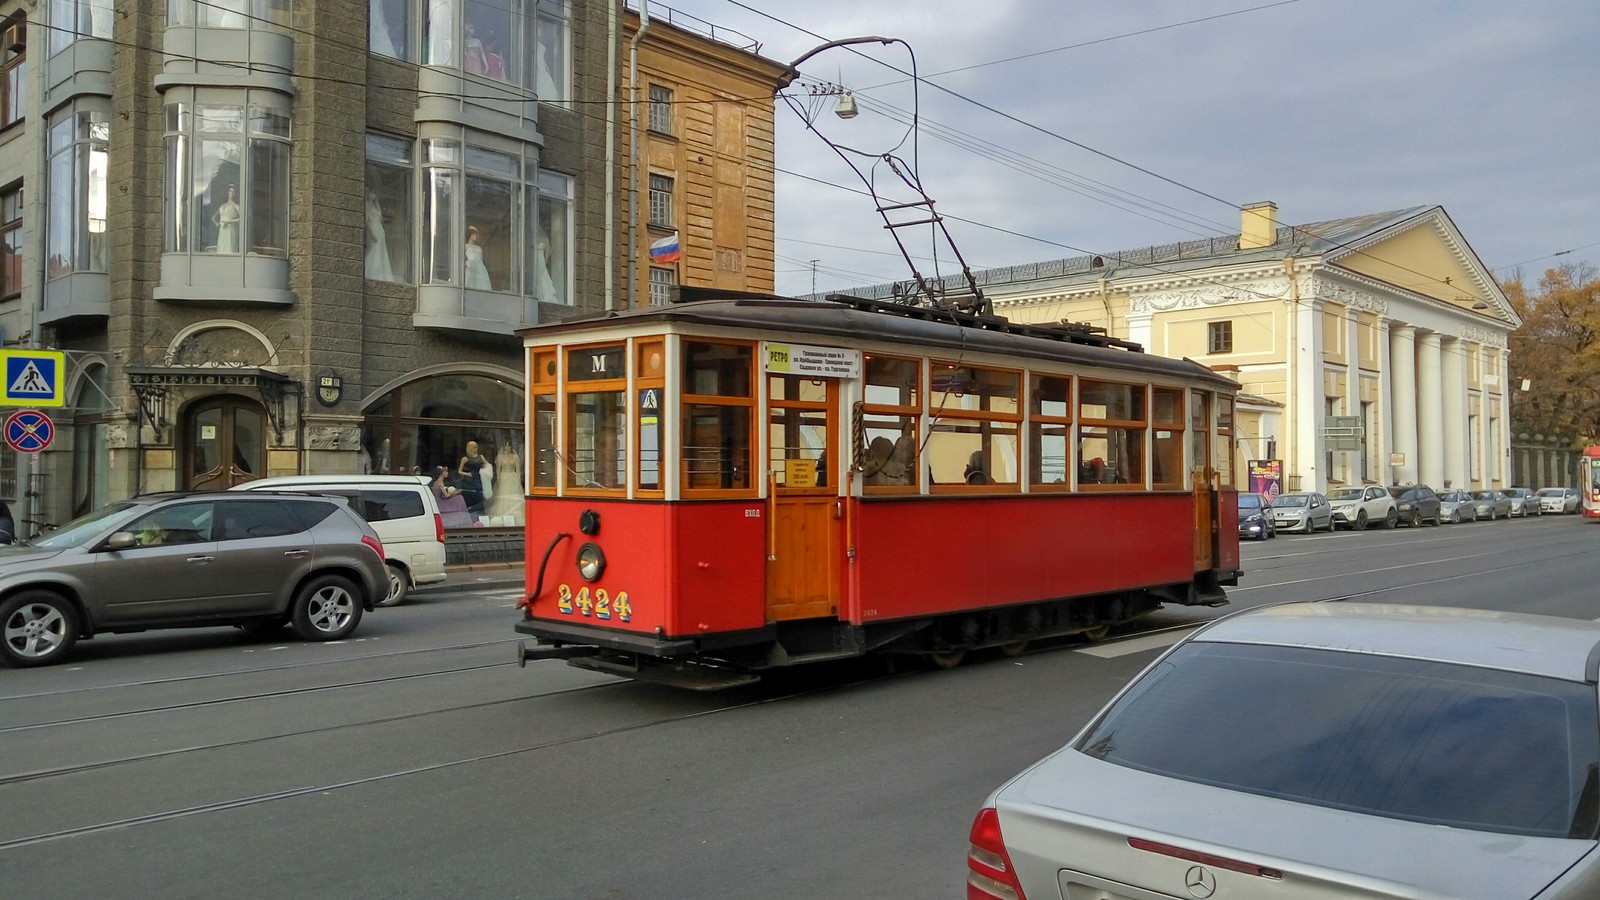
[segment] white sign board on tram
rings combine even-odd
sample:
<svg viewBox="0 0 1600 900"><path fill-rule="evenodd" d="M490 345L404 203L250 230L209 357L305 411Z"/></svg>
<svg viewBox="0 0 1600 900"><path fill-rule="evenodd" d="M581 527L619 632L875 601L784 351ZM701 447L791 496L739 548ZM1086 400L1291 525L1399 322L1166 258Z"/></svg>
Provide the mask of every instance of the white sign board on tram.
<svg viewBox="0 0 1600 900"><path fill-rule="evenodd" d="M854 378L860 376L862 369L862 353L856 350L807 345L768 343L766 347L766 368L768 372L814 377Z"/></svg>

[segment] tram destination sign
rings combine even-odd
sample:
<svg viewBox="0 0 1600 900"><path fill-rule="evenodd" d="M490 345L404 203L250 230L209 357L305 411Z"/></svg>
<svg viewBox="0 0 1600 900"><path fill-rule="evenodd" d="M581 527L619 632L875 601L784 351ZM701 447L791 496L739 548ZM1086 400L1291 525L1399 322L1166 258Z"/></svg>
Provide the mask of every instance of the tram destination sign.
<svg viewBox="0 0 1600 900"><path fill-rule="evenodd" d="M815 377L854 378L861 376L862 366L862 355L860 351L840 348L792 344L768 343L766 347L766 368L767 372Z"/></svg>

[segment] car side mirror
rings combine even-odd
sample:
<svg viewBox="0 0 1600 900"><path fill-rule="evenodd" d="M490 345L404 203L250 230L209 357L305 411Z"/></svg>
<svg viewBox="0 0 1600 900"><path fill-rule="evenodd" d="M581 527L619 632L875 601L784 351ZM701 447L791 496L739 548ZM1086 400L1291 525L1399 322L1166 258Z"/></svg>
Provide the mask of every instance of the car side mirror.
<svg viewBox="0 0 1600 900"><path fill-rule="evenodd" d="M105 549L115 551L127 549L136 546L137 542L136 537L132 532L120 531L112 534L106 541L104 545Z"/></svg>

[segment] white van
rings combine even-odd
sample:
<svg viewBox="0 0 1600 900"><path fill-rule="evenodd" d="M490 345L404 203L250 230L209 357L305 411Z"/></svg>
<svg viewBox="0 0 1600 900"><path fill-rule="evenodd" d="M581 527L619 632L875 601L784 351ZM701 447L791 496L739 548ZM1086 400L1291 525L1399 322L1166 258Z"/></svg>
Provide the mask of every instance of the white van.
<svg viewBox="0 0 1600 900"><path fill-rule="evenodd" d="M412 586L440 582L447 577L444 527L437 501L427 476L385 475L300 475L263 478L234 486L231 490L299 490L348 496L352 509L366 518L383 542L389 577L389 594L378 606L395 606L404 602Z"/></svg>

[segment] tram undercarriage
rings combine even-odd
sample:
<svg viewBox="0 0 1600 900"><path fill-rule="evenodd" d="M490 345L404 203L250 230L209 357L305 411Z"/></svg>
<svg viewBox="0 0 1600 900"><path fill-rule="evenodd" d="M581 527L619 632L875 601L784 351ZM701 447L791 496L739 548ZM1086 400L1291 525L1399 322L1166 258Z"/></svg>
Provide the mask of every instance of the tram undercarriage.
<svg viewBox="0 0 1600 900"><path fill-rule="evenodd" d="M1204 572L1190 583L1091 597L1067 598L864 625L823 618L774 623L760 629L691 638L656 638L573 624L529 620L517 624L517 631L536 637L534 644L518 643L517 660L522 665L531 660L565 659L569 665L634 679L698 690L718 690L756 683L764 672L806 664L876 655L917 657L940 669L958 665L969 651L997 648L1008 655L1019 655L1030 641L1079 634L1092 641L1103 639L1113 627L1143 617L1166 604L1220 606L1228 602L1215 572Z"/></svg>

